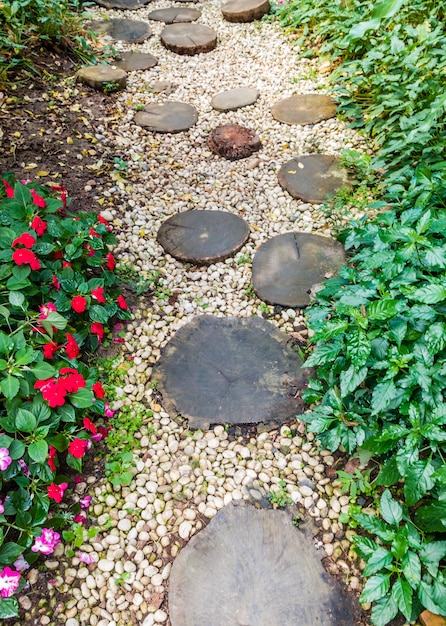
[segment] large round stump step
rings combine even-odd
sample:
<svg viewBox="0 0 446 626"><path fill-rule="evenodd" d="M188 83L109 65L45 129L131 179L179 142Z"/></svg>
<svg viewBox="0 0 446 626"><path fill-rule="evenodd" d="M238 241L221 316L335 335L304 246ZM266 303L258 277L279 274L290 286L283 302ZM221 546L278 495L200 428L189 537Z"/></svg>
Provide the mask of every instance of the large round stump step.
<svg viewBox="0 0 446 626"><path fill-rule="evenodd" d="M217 33L211 28L202 24L179 23L166 26L162 31L160 36L162 44L168 49L178 54L187 55L193 55L208 52L214 49L217 44Z"/></svg>
<svg viewBox="0 0 446 626"><path fill-rule="evenodd" d="M119 19L100 20L89 22L85 28L90 29L109 36L113 41L123 41L129 43L141 43L152 36L152 31L147 23L137 20Z"/></svg>
<svg viewBox="0 0 446 626"><path fill-rule="evenodd" d="M107 92L117 91L125 88L126 84L126 72L122 69L104 64L97 65L85 66L79 69L77 73L77 79L95 89L100 91Z"/></svg>
<svg viewBox="0 0 446 626"><path fill-rule="evenodd" d="M327 196L335 194L342 186L351 186L348 171L339 165L339 159L330 155L313 154L295 157L282 165L278 173L278 179L280 186L293 197L309 203L320 203L327 199Z"/></svg>
<svg viewBox="0 0 446 626"><path fill-rule="evenodd" d="M306 233L290 233L276 236L261 245L254 257L252 268L252 281L254 289L259 298L267 303L290 307L302 308L308 305L310 301L310 294L316 286L322 282L324 278L336 273L345 262L345 254L343 246L337 241L320 236Z"/></svg>
<svg viewBox="0 0 446 626"><path fill-rule="evenodd" d="M218 127L210 133L207 143L209 148L212 152L221 156L229 160L236 160L248 157L261 148L261 141L257 134L252 130L238 124L226 124Z"/></svg>
<svg viewBox="0 0 446 626"><path fill-rule="evenodd" d="M306 386L308 370L301 370L302 363L297 353L290 345L290 338L268 321L258 317L243 318L231 317L221 318L203 315L195 317L191 322L179 329L164 349L158 362L153 369L152 380L156 381L163 398L163 404L173 415L180 414L189 421L189 428L207 429L212 424L262 424L272 428L282 424L297 414L302 413L304 406L298 392Z"/></svg>
<svg viewBox="0 0 446 626"><path fill-rule="evenodd" d="M144 70L149 69L157 65L158 61L158 58L148 53L128 51L120 54L119 58L116 59L115 64L118 67L126 71Z"/></svg>
<svg viewBox="0 0 446 626"><path fill-rule="evenodd" d="M177 133L187 130L196 124L198 117L197 110L191 105L186 103L170 101L150 104L145 107L143 111L136 113L134 119L135 123L155 132L166 133Z"/></svg>
<svg viewBox="0 0 446 626"><path fill-rule="evenodd" d="M110 9L135 10L141 8L153 0L94 0L97 5Z"/></svg>
<svg viewBox="0 0 446 626"><path fill-rule="evenodd" d="M245 107L255 103L259 96L259 92L256 88L241 87L221 92L212 97L211 106L218 111L230 111Z"/></svg>
<svg viewBox="0 0 446 626"><path fill-rule="evenodd" d="M284 510L260 509L241 501L229 504L219 511L205 528L193 536L173 562L169 587L169 614L172 626L352 626L359 623L360 608L356 601L349 597L324 569L316 549L310 528L302 524L298 529L293 525L290 513Z"/></svg>
<svg viewBox="0 0 446 626"><path fill-rule="evenodd" d="M201 12L196 9L184 7L170 7L167 8L155 10L148 14L148 19L164 22L168 24L194 22L201 16Z"/></svg>
<svg viewBox="0 0 446 626"><path fill-rule="evenodd" d="M221 6L223 17L230 22L250 22L260 18L269 13L270 9L270 4L269 0L229 0Z"/></svg>
<svg viewBox="0 0 446 626"><path fill-rule="evenodd" d="M220 261L239 251L248 238L250 230L248 224L241 218L234 214L222 211L194 210L175 215L166 220L158 231L157 239L165 251L179 260L196 264L208 264Z"/></svg>
<svg viewBox="0 0 446 626"><path fill-rule="evenodd" d="M277 102L271 107L272 116L278 121L292 125L301 125L314 124L327 119L334 117L336 112L336 104L331 96L314 94L306 94L304 95L295 95Z"/></svg>

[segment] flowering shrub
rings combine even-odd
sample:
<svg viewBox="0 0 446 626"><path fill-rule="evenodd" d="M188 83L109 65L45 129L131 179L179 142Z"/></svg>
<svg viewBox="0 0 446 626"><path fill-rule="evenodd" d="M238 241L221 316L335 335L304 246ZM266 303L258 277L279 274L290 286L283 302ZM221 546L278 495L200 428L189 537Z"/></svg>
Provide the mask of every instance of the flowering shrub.
<svg viewBox="0 0 446 626"><path fill-rule="evenodd" d="M47 188L28 181L15 182L11 175L5 175L0 186L0 619L17 615L18 605L14 594L26 585L21 574L41 555L50 555L60 540L58 530L68 521L86 518L67 511L58 512L55 506L64 500L69 478L60 474L60 468L66 465L80 472L83 458L94 442L106 435L107 427L96 422L105 419L105 391L97 376L97 369L86 366L79 360L85 352L94 351L101 343L111 318L129 319L128 306L119 291L114 269L116 264L108 246L115 242L108 223L95 213L69 214L69 200L63 187Z"/></svg>

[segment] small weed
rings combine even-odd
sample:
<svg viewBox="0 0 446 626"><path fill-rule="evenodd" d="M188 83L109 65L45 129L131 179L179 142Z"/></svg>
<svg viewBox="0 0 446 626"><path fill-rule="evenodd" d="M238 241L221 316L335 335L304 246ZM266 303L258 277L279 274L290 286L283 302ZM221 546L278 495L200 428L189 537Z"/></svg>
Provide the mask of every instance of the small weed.
<svg viewBox="0 0 446 626"><path fill-rule="evenodd" d="M126 171L127 169L127 165L128 165L127 161L126 161L119 157L115 156L114 159L114 165L116 170L122 171Z"/></svg>
<svg viewBox="0 0 446 626"><path fill-rule="evenodd" d="M239 256L237 260L237 265L248 264L252 262L252 258L251 254L247 253Z"/></svg>
<svg viewBox="0 0 446 626"><path fill-rule="evenodd" d="M258 306L259 311L263 314L261 315L269 315L270 313L270 309L268 305L264 302L260 302L260 303Z"/></svg>
<svg viewBox="0 0 446 626"><path fill-rule="evenodd" d="M137 111L143 111L145 107L145 105L141 103L136 103L133 107L134 110Z"/></svg>
<svg viewBox="0 0 446 626"><path fill-rule="evenodd" d="M115 92L119 87L119 83L115 81L111 81L103 84L103 89L102 89L104 94L107 94Z"/></svg>
<svg viewBox="0 0 446 626"><path fill-rule="evenodd" d="M99 529L95 527L91 527L87 531L82 524L76 523L72 523L70 530L66 530L62 531L62 535L64 540L67 544L71 544L71 547L67 548L66 552L67 556L73 557L75 553L75 549L80 548L87 538L92 539L99 533Z"/></svg>
<svg viewBox="0 0 446 626"><path fill-rule="evenodd" d="M255 297L256 294L255 293L254 288L252 283L250 283L244 290L245 295L246 295L249 297Z"/></svg>
<svg viewBox="0 0 446 626"><path fill-rule="evenodd" d="M278 485L279 489L277 491L268 493L267 497L271 504L275 505L280 508L283 508L292 503L292 500L288 493L286 489L286 482L283 480L279 480Z"/></svg>
<svg viewBox="0 0 446 626"><path fill-rule="evenodd" d="M124 584L129 581L130 577L131 577L131 573L126 571L122 573L116 576L115 575L114 581L115 579L115 584L119 586Z"/></svg>

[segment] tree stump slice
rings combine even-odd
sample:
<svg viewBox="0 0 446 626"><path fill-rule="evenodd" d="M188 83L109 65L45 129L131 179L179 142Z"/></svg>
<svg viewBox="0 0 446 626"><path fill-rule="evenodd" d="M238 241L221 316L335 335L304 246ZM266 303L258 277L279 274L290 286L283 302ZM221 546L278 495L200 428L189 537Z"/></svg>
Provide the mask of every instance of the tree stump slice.
<svg viewBox="0 0 446 626"><path fill-rule="evenodd" d="M248 157L261 148L261 141L257 134L253 131L247 128L237 124L226 124L216 128L209 136L207 143L209 148L212 152L221 156L229 160L236 160Z"/></svg>
<svg viewBox="0 0 446 626"><path fill-rule="evenodd" d="M147 17L152 20L164 22L168 24L181 23L187 23L196 21L201 16L201 12L196 9L183 7L169 7L171 8L159 9L151 12Z"/></svg>
<svg viewBox="0 0 446 626"><path fill-rule="evenodd" d="M155 132L166 133L176 133L185 131L195 125L198 120L198 114L196 109L191 105L186 103L170 101L166 101L158 103L150 104L145 107L143 111L136 113L134 119L135 123L141 126L146 127Z"/></svg>
<svg viewBox="0 0 446 626"><path fill-rule="evenodd" d="M351 186L348 171L339 165L339 159L330 155L315 154L296 157L283 164L278 173L278 179L280 186L294 198L301 199L305 202L317 204L326 200L327 196L335 194L341 186Z"/></svg>
<svg viewBox="0 0 446 626"><path fill-rule="evenodd" d="M135 10L145 6L153 0L94 0L97 5L110 9Z"/></svg>
<svg viewBox="0 0 446 626"><path fill-rule="evenodd" d="M152 68L158 64L158 58L148 53L128 51L121 54L119 58L114 62L116 66L126 71L144 70Z"/></svg>
<svg viewBox="0 0 446 626"><path fill-rule="evenodd" d="M160 36L162 44L168 49L178 54L187 55L194 55L211 51L217 46L217 33L211 28L201 24L178 23L169 25L164 28Z"/></svg>
<svg viewBox="0 0 446 626"><path fill-rule="evenodd" d="M145 22L137 20L119 19L101 20L89 22L86 26L87 29L91 29L105 35L108 35L113 41L121 41L129 43L141 43L153 35L152 31L149 26Z"/></svg>
<svg viewBox="0 0 446 626"><path fill-rule="evenodd" d="M210 106L219 111L230 111L245 107L255 103L259 96L259 92L256 88L242 87L220 92L213 97Z"/></svg>
<svg viewBox="0 0 446 626"><path fill-rule="evenodd" d="M260 299L270 304L276 304L287 307L300 308L306 307L310 301L310 295L325 278L336 273L345 262L345 252L343 247L339 242L322 236L305 233L290 233L276 236L261 245L254 257L252 267L252 281L254 290Z"/></svg>
<svg viewBox="0 0 446 626"><path fill-rule="evenodd" d="M221 261L235 253L242 247L248 238L250 232L248 224L241 218L231 213L222 211L194 210L174 215L164 222L158 232L157 239L164 250L172 256L182 261L197 264L208 264Z"/></svg>
<svg viewBox="0 0 446 626"><path fill-rule="evenodd" d="M336 112L336 104L331 96L314 94L307 94L303 95L295 95L277 102L271 107L271 111L272 115L277 121L292 125L303 125L314 124L327 119L334 117Z"/></svg>
<svg viewBox="0 0 446 626"><path fill-rule="evenodd" d="M109 92L124 89L126 86L126 72L122 69L109 65L101 64L82 67L77 73L77 79L96 90Z"/></svg>
<svg viewBox="0 0 446 626"><path fill-rule="evenodd" d="M269 13L270 9L270 4L269 0L229 0L221 6L223 17L230 22L250 22L260 18Z"/></svg>
<svg viewBox="0 0 446 626"><path fill-rule="evenodd" d="M235 317L217 317L204 315L195 317L191 322L180 328L164 349L152 373L152 380L157 383L165 408L173 414L180 414L189 421L189 428L208 429L211 424L262 424L270 428L277 427L296 415L302 413L304 406L298 392L307 385L308 370L301 370L302 363L296 351L291 347L288 335L276 329L272 323L258 317L241 318Z"/></svg>
<svg viewBox="0 0 446 626"><path fill-rule="evenodd" d="M351 626L358 623L359 606L324 569L314 545L314 538L308 523L302 523L296 528L288 511L258 508L244 501L230 503L218 512L206 527L193 536L173 562L169 587L169 614L172 626Z"/></svg>

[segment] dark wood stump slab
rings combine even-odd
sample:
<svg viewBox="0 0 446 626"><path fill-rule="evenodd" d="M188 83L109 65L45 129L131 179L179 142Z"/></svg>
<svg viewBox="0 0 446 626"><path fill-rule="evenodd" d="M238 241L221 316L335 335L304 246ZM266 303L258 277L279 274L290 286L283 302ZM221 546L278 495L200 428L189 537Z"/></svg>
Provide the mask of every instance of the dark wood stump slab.
<svg viewBox="0 0 446 626"><path fill-rule="evenodd" d="M270 9L270 4L269 0L229 0L223 4L221 8L223 16L228 22L250 22L260 18L269 13Z"/></svg>
<svg viewBox="0 0 446 626"><path fill-rule="evenodd" d="M279 184L293 197L309 203L320 203L326 200L328 195L333 195L341 186L351 186L348 171L344 168L340 167L338 158L328 155L315 154L296 157L283 164L278 173Z"/></svg>
<svg viewBox="0 0 446 626"><path fill-rule="evenodd" d="M264 243L258 250L254 256L252 270L252 281L254 289L259 298L267 303L290 307L302 308L308 305L310 300L310 292L328 276L335 274L345 262L345 254L343 246L337 241L318 235L291 232L276 236Z"/></svg>
<svg viewBox="0 0 446 626"><path fill-rule="evenodd" d="M169 25L164 28L160 36L162 44L168 49L178 54L187 55L193 55L208 52L214 49L217 44L217 33L209 27L202 24L177 23Z"/></svg>
<svg viewBox="0 0 446 626"><path fill-rule="evenodd" d="M194 22L201 16L201 12L194 8L180 7L168 7L170 8L160 9L151 12L147 17L152 20L164 22L168 24Z"/></svg>
<svg viewBox="0 0 446 626"><path fill-rule="evenodd" d="M256 88L241 87L217 93L211 100L211 106L218 111L229 111L238 109L255 103L259 96L259 92Z"/></svg>
<svg viewBox="0 0 446 626"><path fill-rule="evenodd" d="M92 21L87 24L85 28L107 35L115 41L122 41L130 43L141 43L153 35L152 31L147 23L138 20L120 19L111 19L109 20L104 20Z"/></svg>
<svg viewBox="0 0 446 626"><path fill-rule="evenodd" d="M164 222L158 232L157 239L164 250L172 256L182 261L197 264L208 264L221 261L235 253L243 246L249 236L250 230L248 224L241 218L231 213L222 211L194 210L174 215Z"/></svg>
<svg viewBox="0 0 446 626"><path fill-rule="evenodd" d="M157 382L166 409L174 415L180 414L189 421L189 427L207 429L212 424L262 424L272 428L282 424L297 414L302 413L304 406L297 392L306 386L309 371L301 369L302 363L296 351L290 345L290 338L268 321L258 317L241 318L206 316L196 316L191 322L179 329L164 349L158 362L153 369L152 380Z"/></svg>
<svg viewBox="0 0 446 626"><path fill-rule="evenodd" d="M116 66L126 71L144 70L152 68L158 64L158 58L148 53L130 51L121 53L119 58L115 62Z"/></svg>
<svg viewBox="0 0 446 626"><path fill-rule="evenodd" d="M94 0L96 4L109 9L136 10L148 4L151 0Z"/></svg>
<svg viewBox="0 0 446 626"><path fill-rule="evenodd" d="M134 119L135 123L141 126L146 127L155 132L166 133L177 133L187 130L196 124L198 117L197 110L191 105L186 103L170 101L150 104L145 107L143 111L136 113Z"/></svg>
<svg viewBox="0 0 446 626"><path fill-rule="evenodd" d="M100 91L107 92L117 91L126 88L126 72L122 69L104 64L97 65L85 66L78 70L77 79L95 89Z"/></svg>
<svg viewBox="0 0 446 626"><path fill-rule="evenodd" d="M261 141L257 134L252 130L238 124L226 124L216 128L209 136L207 143L209 148L212 152L221 156L229 160L236 160L248 157L261 148Z"/></svg>
<svg viewBox="0 0 446 626"><path fill-rule="evenodd" d="M172 626L350 626L358 623L359 606L356 600L346 594L324 569L320 555L316 551L312 534L303 523L298 529L293 525L290 513L285 510L259 509L245 502L231 503L220 510L205 528L192 537L173 562L169 587L169 615Z"/></svg>
<svg viewBox="0 0 446 626"><path fill-rule="evenodd" d="M337 106L332 97L325 95L309 94L303 95L295 95L277 102L271 107L272 116L278 121L292 125L301 125L314 124L324 120L329 119L335 116Z"/></svg>

